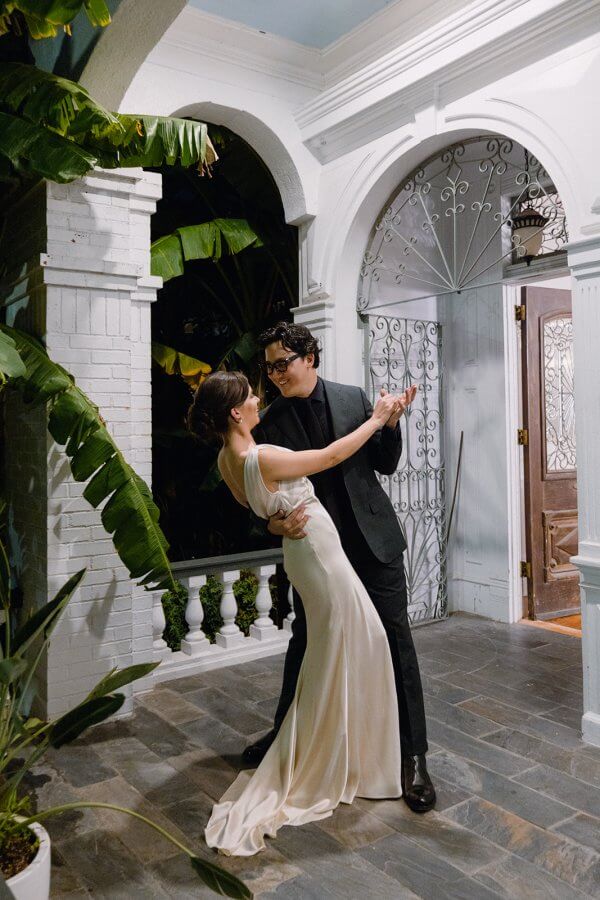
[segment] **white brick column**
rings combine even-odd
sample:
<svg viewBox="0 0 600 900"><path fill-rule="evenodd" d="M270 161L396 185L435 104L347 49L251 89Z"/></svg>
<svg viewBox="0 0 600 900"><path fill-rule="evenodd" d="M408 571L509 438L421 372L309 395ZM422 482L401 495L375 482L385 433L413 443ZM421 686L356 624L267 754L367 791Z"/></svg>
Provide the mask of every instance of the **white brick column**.
<svg viewBox="0 0 600 900"><path fill-rule="evenodd" d="M600 237L569 245L569 263L574 279L573 308L576 436L577 457L579 552L572 560L581 570L582 647L584 679L584 712L582 722L583 740L600 747Z"/></svg>
<svg viewBox="0 0 600 900"><path fill-rule="evenodd" d="M26 278L16 278L8 302L7 321L44 338L50 357L73 374L82 390L95 402L124 455L147 482L151 478L150 305L161 282L150 275L150 217L161 194L161 176L138 169L96 172L70 185L44 184L36 200L45 212L45 240L38 237L28 253L25 239ZM152 595L136 587L121 564L95 510L82 497L84 485L73 481L64 452L45 436L43 460L38 451L34 469L27 459L11 460L12 498L16 510L20 508L19 494L30 489L38 512L35 523L23 518L24 529L36 528L35 542L26 532L23 539L29 555L24 564L23 587L35 583L35 604L43 603L72 574L85 566L88 573L52 637L45 671L47 715L56 715L71 707L111 667L152 660ZM21 203L21 216L15 226L26 234L28 203ZM40 422L35 436L39 444ZM33 569L35 580L26 574Z"/></svg>

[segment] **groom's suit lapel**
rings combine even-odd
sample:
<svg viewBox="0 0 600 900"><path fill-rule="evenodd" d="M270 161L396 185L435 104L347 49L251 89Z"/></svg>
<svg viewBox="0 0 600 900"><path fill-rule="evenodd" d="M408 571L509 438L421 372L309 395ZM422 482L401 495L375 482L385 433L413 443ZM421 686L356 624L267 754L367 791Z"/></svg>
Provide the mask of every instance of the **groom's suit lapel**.
<svg viewBox="0 0 600 900"><path fill-rule="evenodd" d="M296 410L292 402L278 396L268 408L265 415L265 424L271 433L276 432L272 441L294 450L310 449L309 440Z"/></svg>
<svg viewBox="0 0 600 900"><path fill-rule="evenodd" d="M344 436L348 433L349 417L349 411L346 393L344 386L324 380L323 382L325 394L329 407L334 440Z"/></svg>

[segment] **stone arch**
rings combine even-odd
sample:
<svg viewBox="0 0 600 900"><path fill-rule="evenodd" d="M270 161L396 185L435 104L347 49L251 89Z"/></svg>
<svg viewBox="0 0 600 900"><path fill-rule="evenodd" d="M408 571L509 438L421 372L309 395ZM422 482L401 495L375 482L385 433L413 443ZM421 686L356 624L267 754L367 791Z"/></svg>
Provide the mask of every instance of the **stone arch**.
<svg viewBox="0 0 600 900"><path fill-rule="evenodd" d="M209 101L194 103L181 107L171 114L179 116L188 116L217 125L224 125L245 140L261 158L271 173L281 196L286 222L293 225L299 225L314 217L308 208L307 200L298 160L294 158L280 135L256 115L245 110Z"/></svg>
<svg viewBox="0 0 600 900"><path fill-rule="evenodd" d="M111 25L102 32L79 79L81 84L99 101L111 109L118 109L123 98L141 65L186 5L186 0L171 0L167 3L162 0L122 0L112 17ZM136 41L130 40L133 33Z"/></svg>

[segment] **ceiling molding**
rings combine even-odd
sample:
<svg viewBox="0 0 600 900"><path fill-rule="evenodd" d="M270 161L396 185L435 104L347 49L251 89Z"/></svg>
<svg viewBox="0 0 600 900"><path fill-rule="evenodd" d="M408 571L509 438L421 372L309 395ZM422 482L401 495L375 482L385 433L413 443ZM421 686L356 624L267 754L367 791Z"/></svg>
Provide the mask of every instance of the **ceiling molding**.
<svg viewBox="0 0 600 900"><path fill-rule="evenodd" d="M463 17L445 21L435 34L426 33L382 58L358 74L323 92L303 106L295 115L305 144L321 162L327 162L414 119L415 112L428 106L438 109L463 94L526 67L534 61L537 53L541 57L557 52L576 41L588 38L599 29L600 0L553 0L553 8L548 10L548 0L506 0L492 5L504 8L504 21L489 15L490 0L478 0L469 6L471 13L466 22ZM523 17L529 11L529 20Z"/></svg>
<svg viewBox="0 0 600 900"><path fill-rule="evenodd" d="M260 32L245 25L207 13L189 5L184 9L164 35L161 43L148 59L160 65L171 50L184 50L209 62L213 60L230 64L320 91L324 85L321 51L305 46L275 35Z"/></svg>

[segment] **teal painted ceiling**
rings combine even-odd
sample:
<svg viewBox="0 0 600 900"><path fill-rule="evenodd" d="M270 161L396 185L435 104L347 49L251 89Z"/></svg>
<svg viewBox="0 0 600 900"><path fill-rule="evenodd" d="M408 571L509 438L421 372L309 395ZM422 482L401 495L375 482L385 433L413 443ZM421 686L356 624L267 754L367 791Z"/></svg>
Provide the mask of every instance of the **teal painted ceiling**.
<svg viewBox="0 0 600 900"><path fill-rule="evenodd" d="M389 4L393 0L190 0L190 5L199 9L290 40L318 49L324 48Z"/></svg>

